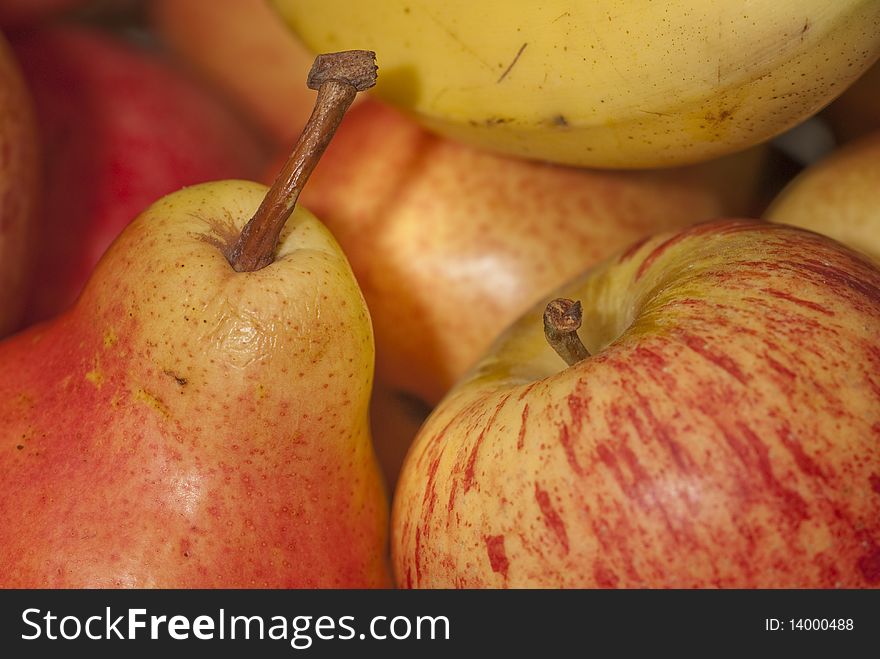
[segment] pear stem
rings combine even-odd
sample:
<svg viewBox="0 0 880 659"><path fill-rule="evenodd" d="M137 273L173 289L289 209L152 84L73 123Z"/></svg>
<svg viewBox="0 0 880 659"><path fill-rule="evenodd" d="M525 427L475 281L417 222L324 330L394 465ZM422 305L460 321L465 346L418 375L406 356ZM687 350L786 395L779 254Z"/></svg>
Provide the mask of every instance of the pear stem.
<svg viewBox="0 0 880 659"><path fill-rule="evenodd" d="M254 215L243 228L237 240L226 253L229 263L238 272L256 271L272 263L281 231L293 211L299 195L336 131L357 93L373 86L376 82L377 72L374 51L355 50L318 55L308 76L307 86L318 91L315 107L288 160L277 177Z"/></svg>
<svg viewBox="0 0 880 659"><path fill-rule="evenodd" d="M580 302L564 298L557 298L548 303L543 316L545 336L549 344L570 367L590 356L589 352L582 342L577 332L582 323L582 307Z"/></svg>

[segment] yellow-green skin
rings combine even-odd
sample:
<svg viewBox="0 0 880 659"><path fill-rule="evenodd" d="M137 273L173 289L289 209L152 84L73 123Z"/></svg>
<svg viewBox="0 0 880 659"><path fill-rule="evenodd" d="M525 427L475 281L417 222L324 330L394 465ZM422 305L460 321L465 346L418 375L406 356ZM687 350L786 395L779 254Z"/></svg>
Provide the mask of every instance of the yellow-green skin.
<svg viewBox="0 0 880 659"><path fill-rule="evenodd" d="M411 113L432 130L501 153L576 165L623 168L666 166L704 160L761 143L820 110L880 56L880 4L874 0L763 0L745 5L725 0L618 1L554 0L539 3L528 0L451 0L441 3L424 0L386 0L380 3L339 0L272 0L302 41L316 52L363 48L375 50L381 73L375 92Z"/></svg>

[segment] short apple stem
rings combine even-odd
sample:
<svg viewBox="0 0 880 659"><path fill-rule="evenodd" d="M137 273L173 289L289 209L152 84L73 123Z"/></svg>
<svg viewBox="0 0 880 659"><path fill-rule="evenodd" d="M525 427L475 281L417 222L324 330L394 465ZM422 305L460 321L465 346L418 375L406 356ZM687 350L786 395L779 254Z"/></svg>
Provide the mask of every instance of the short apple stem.
<svg viewBox="0 0 880 659"><path fill-rule="evenodd" d="M582 323L582 307L580 302L564 298L557 298L548 303L543 316L545 336L549 344L570 367L589 357L590 353L584 345L577 333Z"/></svg>
<svg viewBox="0 0 880 659"><path fill-rule="evenodd" d="M272 263L281 231L293 211L299 195L332 138L357 93L375 85L377 74L374 51L355 50L318 55L308 76L307 86L318 91L315 107L287 162L275 180L255 214L242 230L235 244L231 246L226 255L233 268L239 272L256 271Z"/></svg>

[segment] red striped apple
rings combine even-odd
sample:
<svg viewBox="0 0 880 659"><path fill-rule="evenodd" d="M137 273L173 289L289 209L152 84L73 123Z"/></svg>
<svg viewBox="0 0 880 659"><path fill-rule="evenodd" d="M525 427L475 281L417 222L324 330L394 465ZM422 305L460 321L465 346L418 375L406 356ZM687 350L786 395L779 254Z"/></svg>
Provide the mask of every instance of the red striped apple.
<svg viewBox="0 0 880 659"><path fill-rule="evenodd" d="M395 496L392 527L394 568L399 585L406 587L880 587L880 271L871 261L825 237L791 227L744 220L718 220L641 241L549 296L511 326L443 401L422 428L406 460ZM542 318L548 300L558 296L583 303L581 337L589 356L563 361L546 340Z"/></svg>
<svg viewBox="0 0 880 659"><path fill-rule="evenodd" d="M825 234L880 260L880 198L877 193L880 188L880 131L876 131L843 146L799 174L782 192L765 213L768 220L798 226Z"/></svg>

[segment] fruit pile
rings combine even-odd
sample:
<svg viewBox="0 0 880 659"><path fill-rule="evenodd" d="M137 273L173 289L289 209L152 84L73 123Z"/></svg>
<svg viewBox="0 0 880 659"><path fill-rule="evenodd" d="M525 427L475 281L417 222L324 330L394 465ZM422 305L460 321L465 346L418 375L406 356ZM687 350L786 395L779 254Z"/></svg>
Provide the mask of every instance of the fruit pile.
<svg viewBox="0 0 880 659"><path fill-rule="evenodd" d="M880 588L880 63L880 2L870 0L730 3L720 0L648 2L388 0L382 4L327 0L0 0L0 489L0 587L470 587L767 587Z"/></svg>

